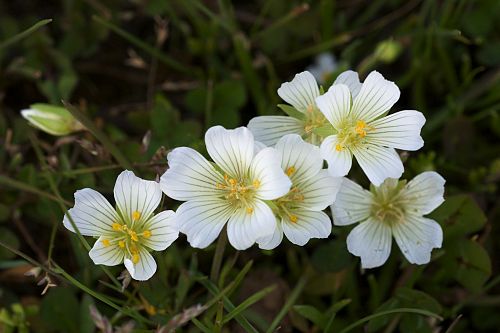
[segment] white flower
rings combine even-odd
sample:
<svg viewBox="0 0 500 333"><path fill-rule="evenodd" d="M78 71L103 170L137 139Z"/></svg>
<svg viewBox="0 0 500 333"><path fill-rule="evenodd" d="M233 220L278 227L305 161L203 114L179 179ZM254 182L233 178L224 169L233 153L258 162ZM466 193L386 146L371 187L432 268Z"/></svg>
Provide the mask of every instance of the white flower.
<svg viewBox="0 0 500 333"><path fill-rule="evenodd" d="M170 210L154 215L154 211L160 203L162 193L158 182L144 180L135 176L132 171L123 171L117 178L114 189L114 196L116 204L116 209L97 191L87 188L75 192L75 206L68 211L63 220L64 226L71 231L75 232L71 220L75 223L76 227L82 235L99 237L89 254L94 263L109 266L117 265L123 262L133 279L140 280L148 280L155 272L157 267L154 259L150 253L151 250L158 251L164 250L172 244L178 237L178 231L174 218L174 212Z"/></svg>
<svg viewBox="0 0 500 333"><path fill-rule="evenodd" d="M444 185L445 181L437 172L424 172L409 182L388 178L381 186L372 188L372 192L365 190L359 185L348 179L344 178L341 188L334 203L331 207L334 225L347 225L360 222L350 233L347 238L347 245L349 252L361 258L362 268L371 268L381 266L389 257L393 236L402 252L409 262L415 264L424 264L429 262L432 249L441 247L443 236L442 230L439 224L433 220L424 217L443 203Z"/></svg>
<svg viewBox="0 0 500 333"><path fill-rule="evenodd" d="M315 144L321 144L322 137L314 132L315 129L321 128L329 124L323 115L319 110L316 103L316 98L321 95L317 83L313 75L308 70L295 75L293 81L283 83L278 90L278 95L295 109L297 117L279 116L262 116L256 117L250 120L248 127L255 136L256 140L270 146L274 145L283 136L287 134L297 134L301 136L308 142ZM333 84L345 84L350 88L353 96L357 95L361 86L358 78L358 74L352 71L347 71L340 74Z"/></svg>
<svg viewBox="0 0 500 333"><path fill-rule="evenodd" d="M346 85L340 84L332 85L327 93L317 98L316 102L320 110L337 131L337 134L326 137L321 144L321 151L323 158L328 162L330 174L335 177L346 176L351 167L353 154L371 182L376 185L380 185L386 178L400 178L404 169L402 163L395 149L417 150L423 146L423 141L420 135L420 131L425 122L425 118L420 112L412 110L406 110L382 117L395 103L399 99L400 93L399 88L392 82L384 79L380 73L373 71L367 77L357 95L352 93L352 88Z"/></svg>
<svg viewBox="0 0 500 333"><path fill-rule="evenodd" d="M265 249L272 249L280 244L284 234L294 244L303 246L312 238L327 238L331 232L331 220L322 210L332 204L339 189L342 178L334 178L329 175L327 170L323 170L323 160L317 146L304 142L300 136L295 134L289 134L280 139L275 147L281 162L281 166L292 182L292 187L288 193L280 198L273 201L276 215L278 220L275 231L272 235L258 240L259 247Z"/></svg>
<svg viewBox="0 0 500 333"><path fill-rule="evenodd" d="M330 75L336 70L338 66L337 62L335 58L330 52L324 52L317 55L315 59L315 63L307 68L307 69L314 77L320 84L324 84L328 80Z"/></svg>
<svg viewBox="0 0 500 333"><path fill-rule="evenodd" d="M232 130L227 130L219 125L209 129L205 135L206 149L216 165L209 162L197 151L186 147L176 148L166 156L170 167L161 178L160 184L164 193L173 199L187 201L178 208L176 215L181 232L186 234L189 242L193 247L204 248L213 242L227 222L227 231L230 244L237 249L242 250L252 246L257 239L272 234L277 224L272 210L264 201L279 198L289 191L291 183L282 170L276 152L273 148L264 148L259 151L252 134L247 128L242 127Z"/></svg>

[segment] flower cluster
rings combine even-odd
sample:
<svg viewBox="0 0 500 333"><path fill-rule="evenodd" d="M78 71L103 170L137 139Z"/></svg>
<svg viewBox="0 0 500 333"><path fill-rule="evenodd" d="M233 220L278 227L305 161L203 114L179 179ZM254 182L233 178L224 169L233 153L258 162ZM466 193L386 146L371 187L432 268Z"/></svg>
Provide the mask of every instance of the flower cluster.
<svg viewBox="0 0 500 333"><path fill-rule="evenodd" d="M174 148L167 157L169 167L158 182L143 180L127 170L118 175L114 191L116 209L99 193L88 188L75 192L75 205L64 217L65 228L83 235L98 237L89 255L95 263L109 266L123 263L135 280L146 280L154 274L157 266L150 252L164 250L183 232L192 247L205 249L226 229L229 242L235 249L244 250L256 244L263 249L272 249L278 246L285 236L291 243L302 246L313 238L328 238L332 231L332 220L324 210L330 206L333 224L340 226L359 223L347 237L348 251L361 258L362 268L380 267L387 259L391 251L392 236L409 262L416 264L429 263L432 249L441 247L442 231L438 223L423 216L431 212L443 202L444 179L435 172L424 172L408 182L399 179L405 169L396 149L417 150L424 146L420 131L426 120L420 112L410 109L387 115L400 96L399 88L374 70L362 84L356 72L347 71L340 74L325 94L313 75L306 71L296 75L294 79L281 85L277 93L288 105L281 107L290 116L263 116L252 119L247 128L227 129L216 125L205 133L205 144L210 160L192 148L184 147ZM373 185L370 192L345 177L351 169L353 157ZM175 213L169 210L154 214L161 200L162 192L170 198L183 202Z"/></svg>

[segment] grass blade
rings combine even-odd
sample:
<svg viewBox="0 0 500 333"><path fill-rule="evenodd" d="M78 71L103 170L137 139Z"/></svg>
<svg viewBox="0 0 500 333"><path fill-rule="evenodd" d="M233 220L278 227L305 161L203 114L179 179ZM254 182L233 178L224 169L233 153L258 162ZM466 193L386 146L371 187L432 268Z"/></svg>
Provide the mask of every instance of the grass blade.
<svg viewBox="0 0 500 333"><path fill-rule="evenodd" d="M252 305L260 300L271 292L276 288L276 285L271 285L273 286L267 287L256 293L251 296L244 301L240 304L234 309L226 315L222 323L224 324L228 322L236 316L238 315Z"/></svg>
<svg viewBox="0 0 500 333"><path fill-rule="evenodd" d="M27 37L36 31L40 28L52 22L52 19L44 19L34 24L34 25L18 34L0 43L0 50L9 46Z"/></svg>
<svg viewBox="0 0 500 333"><path fill-rule="evenodd" d="M443 318L440 316L427 310L412 308L400 308L396 309L383 311L367 316L355 322L342 330L340 333L346 333L350 331L354 328L359 326L366 322L378 317L391 314L398 313L413 313L422 315L435 318L442 322Z"/></svg>

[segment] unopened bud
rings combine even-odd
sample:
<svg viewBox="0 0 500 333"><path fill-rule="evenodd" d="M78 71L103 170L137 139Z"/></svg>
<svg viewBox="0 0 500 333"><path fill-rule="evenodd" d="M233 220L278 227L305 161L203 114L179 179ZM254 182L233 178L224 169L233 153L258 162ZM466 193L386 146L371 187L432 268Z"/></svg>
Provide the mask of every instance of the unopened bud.
<svg viewBox="0 0 500 333"><path fill-rule="evenodd" d="M69 111L62 107L46 104L33 104L27 109L21 111L21 115L30 122L31 125L49 134L57 136L63 136L86 128L77 120L73 116Z"/></svg>

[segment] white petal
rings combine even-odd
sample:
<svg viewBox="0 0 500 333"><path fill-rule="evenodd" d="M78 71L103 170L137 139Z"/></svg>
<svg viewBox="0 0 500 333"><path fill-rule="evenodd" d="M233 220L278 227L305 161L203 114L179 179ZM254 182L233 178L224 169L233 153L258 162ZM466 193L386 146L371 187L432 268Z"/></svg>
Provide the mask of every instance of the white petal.
<svg viewBox="0 0 500 333"><path fill-rule="evenodd" d="M343 177L341 187L331 208L334 225L347 225L366 220L369 219L373 196L371 192L363 189L360 185L346 178Z"/></svg>
<svg viewBox="0 0 500 333"><path fill-rule="evenodd" d="M347 175L352 165L352 154L350 150L344 147L339 152L337 149L338 140L336 135L331 135L324 139L320 147L320 151L322 158L328 162L328 170L330 174L334 177L342 177Z"/></svg>
<svg viewBox="0 0 500 333"><path fill-rule="evenodd" d="M124 256L123 251L115 244L110 244L107 246L103 245L105 240L110 241L106 236L101 236L95 243L89 253L90 258L95 262L93 263L108 266L114 266L122 263Z"/></svg>
<svg viewBox="0 0 500 333"><path fill-rule="evenodd" d="M332 227L330 218L324 212L318 211L309 211L301 209L296 209L291 212L297 217L297 222L292 222L285 216L282 221L283 231L286 237L294 244L301 246L305 245L311 238L328 238L331 232Z"/></svg>
<svg viewBox="0 0 500 333"><path fill-rule="evenodd" d="M349 252L356 256L361 257L361 264L363 268L372 268L380 266L384 264L388 258L391 250L392 240L390 227L383 223L371 219L364 222L362 222L351 231L347 238L347 245Z"/></svg>
<svg viewBox="0 0 500 333"><path fill-rule="evenodd" d="M276 220L276 227L274 231L271 235L257 239L257 243L260 249L269 250L271 250L275 248L282 242L283 236L283 230L281 225L281 221Z"/></svg>
<svg viewBox="0 0 500 333"><path fill-rule="evenodd" d="M248 127L255 137L255 140L259 141L269 146L273 146L283 136L287 134L297 134L301 136L305 134L305 129L304 131L305 123L301 120L287 116L259 116L250 120Z"/></svg>
<svg viewBox="0 0 500 333"><path fill-rule="evenodd" d="M143 238L143 244L147 247L151 249L156 251L160 251L164 250L172 244L178 237L179 233L178 226L175 219L175 213L171 210L166 210L168 211L163 211L149 219L144 225L143 229L151 232L151 236L148 238Z"/></svg>
<svg viewBox="0 0 500 333"><path fill-rule="evenodd" d="M271 200L276 199L288 193L291 186L291 182L281 168L277 151L273 148L268 147L260 151L255 157L252 163L250 177L253 183L258 182L260 184L256 192L256 196L261 199L266 200Z"/></svg>
<svg viewBox="0 0 500 333"><path fill-rule="evenodd" d="M425 172L418 175L405 186L403 194L402 194L408 203L408 208L411 212L413 214L423 215L428 214L441 205L444 201L443 194L444 196L444 188L445 180L438 173L431 171Z"/></svg>
<svg viewBox="0 0 500 333"><path fill-rule="evenodd" d="M234 210L226 200L214 198L210 200L196 201L189 201L181 204L177 210L175 218L181 232L187 235L188 241L192 247L199 248L204 248L208 246L217 238L225 224L233 213Z"/></svg>
<svg viewBox="0 0 500 333"><path fill-rule="evenodd" d="M403 165L399 156L393 148L382 147L370 144L367 144L353 149L354 156L368 178L375 186L379 186L386 178L393 178L397 179L400 178L404 170Z"/></svg>
<svg viewBox="0 0 500 333"><path fill-rule="evenodd" d="M293 186L300 190L300 194L304 195L304 200L297 205L308 210L316 210L318 211L323 210L333 203L341 186L342 178L338 177L332 177L327 170L320 170L317 175L304 181L299 182Z"/></svg>
<svg viewBox="0 0 500 333"><path fill-rule="evenodd" d="M207 151L215 163L225 172L230 176L237 179L242 179L247 173L254 155L254 138L249 129L242 127L232 130L228 130L220 126L215 126L208 129L205 135L205 140Z"/></svg>
<svg viewBox="0 0 500 333"><path fill-rule="evenodd" d="M341 73L334 82L333 84L342 84L347 85L349 89L352 97L353 99L358 95L360 90L361 90L362 85L360 82L359 78L358 73L351 70L348 70Z"/></svg>
<svg viewBox="0 0 500 333"><path fill-rule="evenodd" d="M399 149L409 150L412 151L420 149L424 143L420 133L421 129L425 122L425 118L421 112L409 110L404 110L376 120L369 124L369 127L374 128L367 133L367 140L372 143Z"/></svg>
<svg viewBox="0 0 500 333"><path fill-rule="evenodd" d="M139 251L139 261L135 264L128 258L124 260L124 264L131 276L134 280L143 281L150 279L156 271L157 267L156 263L152 255L145 249L141 248Z"/></svg>
<svg viewBox="0 0 500 333"><path fill-rule="evenodd" d="M98 192L88 188L76 191L74 195L75 199L75 206L69 210L67 214L65 214L63 221L64 226L69 230L76 233L68 216L69 215L82 235L95 236L99 236L108 233L112 231L112 224L119 218L115 210L107 200Z"/></svg>
<svg viewBox="0 0 500 333"><path fill-rule="evenodd" d="M432 248L440 248L442 244L443 234L441 227L438 223L433 220L422 217L407 215L405 221L394 225L392 230L396 241L402 252L409 262L415 264L427 264L430 260Z"/></svg>
<svg viewBox="0 0 500 333"><path fill-rule="evenodd" d="M281 167L285 172L289 170L288 174L292 182L300 180L302 181L314 176L323 168L323 159L320 153L319 147L306 142L298 135L291 134L285 136L279 140L275 147L281 163Z"/></svg>
<svg viewBox="0 0 500 333"><path fill-rule="evenodd" d="M389 110L398 101L400 94L400 90L394 83L383 78L381 74L375 71L372 71L365 80L359 93L354 100L351 113L355 119L369 122Z"/></svg>
<svg viewBox="0 0 500 333"><path fill-rule="evenodd" d="M139 212L140 216L138 222L145 221L151 216L160 203L162 194L159 183L142 179L138 177L131 171L124 170L117 178L114 189L114 196L118 210L122 216L127 221L132 221L132 216L134 212Z"/></svg>
<svg viewBox="0 0 500 333"><path fill-rule="evenodd" d="M327 119L337 130L341 129L342 125L348 117L350 111L351 105L351 95L349 90L347 86L343 84L336 84L331 86L329 90L323 95L317 97L316 102L319 109Z"/></svg>
<svg viewBox="0 0 500 333"><path fill-rule="evenodd" d="M262 150L265 148L267 148L267 146L263 143L259 141L255 141L254 144L254 155L256 155Z"/></svg>
<svg viewBox="0 0 500 333"><path fill-rule="evenodd" d="M223 183L223 176L215 169L213 165L209 162L199 153L193 149L185 147L181 147L175 149L169 153L167 157L169 165L169 169L163 174L160 180L160 186L163 192L168 196L176 200L184 201L198 199L220 195L221 191L216 188L217 183Z"/></svg>
<svg viewBox="0 0 500 333"><path fill-rule="evenodd" d="M315 99L320 93L317 83L313 75L308 70L295 75L294 79L292 81L283 83L277 92L281 98L301 112L305 112L309 106L315 106Z"/></svg>
<svg viewBox="0 0 500 333"><path fill-rule="evenodd" d="M252 206L253 212L249 214L246 208L238 209L229 220L227 228L228 238L230 243L235 249L244 250L250 247L259 239L272 234L276 227L276 219L272 211L267 204L259 200L255 200Z"/></svg>

